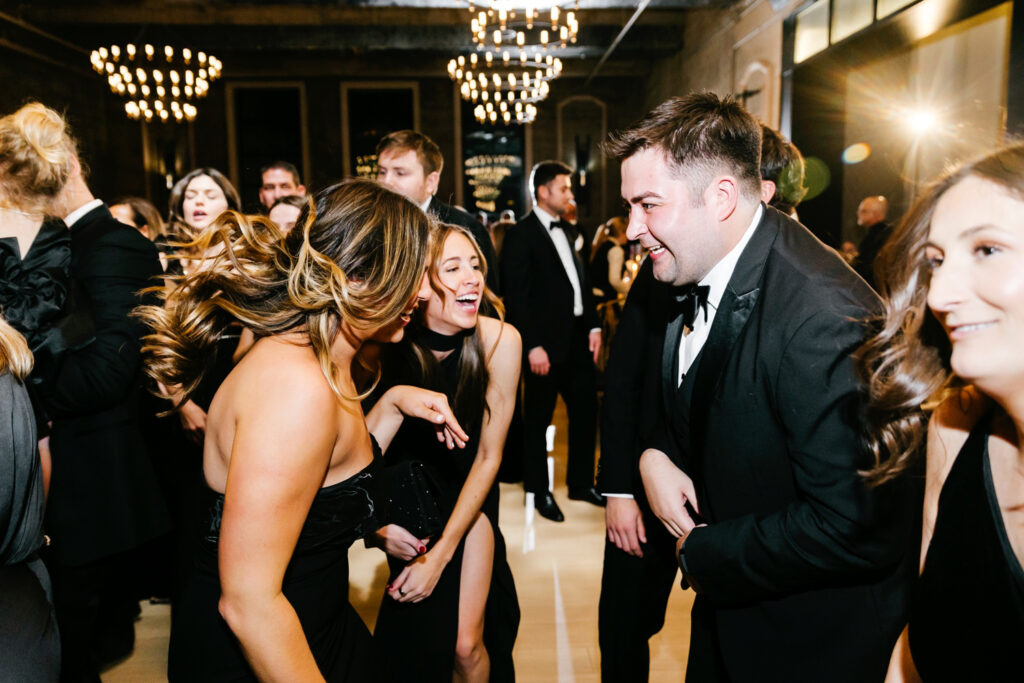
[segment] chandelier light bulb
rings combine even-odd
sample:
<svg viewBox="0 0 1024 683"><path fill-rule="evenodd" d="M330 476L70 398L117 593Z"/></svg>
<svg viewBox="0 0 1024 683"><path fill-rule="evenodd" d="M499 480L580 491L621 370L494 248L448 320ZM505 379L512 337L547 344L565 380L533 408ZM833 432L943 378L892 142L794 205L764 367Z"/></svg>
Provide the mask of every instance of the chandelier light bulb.
<svg viewBox="0 0 1024 683"><path fill-rule="evenodd" d="M150 44L146 44L144 47L144 51L147 59L152 60L155 53L154 47Z"/></svg>

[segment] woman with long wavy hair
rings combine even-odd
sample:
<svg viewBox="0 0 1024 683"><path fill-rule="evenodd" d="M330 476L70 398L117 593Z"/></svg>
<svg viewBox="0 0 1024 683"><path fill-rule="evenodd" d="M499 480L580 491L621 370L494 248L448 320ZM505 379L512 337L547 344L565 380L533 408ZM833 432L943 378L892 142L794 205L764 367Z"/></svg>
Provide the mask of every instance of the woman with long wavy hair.
<svg viewBox="0 0 1024 683"><path fill-rule="evenodd" d="M377 531L378 543L387 552L391 571L388 593L383 598L374 637L383 652L403 651L405 658L383 658L387 681L503 681L515 679L511 656L520 617L515 589L498 523L498 489L495 481L515 401L521 361L520 333L501 320L502 304L486 287L486 262L472 235L458 226L442 224L434 236L429 263L431 293L402 342L384 350L382 387L408 383L444 393L470 437L465 449L450 453L430 446L430 438L418 422L403 426L384 459L392 471L404 472L411 462L426 470L436 486L437 528L420 528L421 519L410 519L417 529L391 522ZM483 317L478 312L486 299L500 318Z"/></svg>
<svg viewBox="0 0 1024 683"><path fill-rule="evenodd" d="M200 540L189 581L175 607L169 662L170 680L369 680L368 631L348 602L347 551L352 541L377 528L377 444L386 447L406 414L427 419L449 445L463 444L466 438L441 394L397 386L364 418L350 370L365 340L397 341L423 293L430 221L409 201L370 181L348 180L323 190L304 221L284 239L271 221L224 212L197 238L196 248L209 255L206 265L164 291L165 305L141 308L138 313L154 330L145 340L149 374L187 397L199 386L218 336L235 320L254 331L258 340L218 389L210 407L204 450Z"/></svg>
<svg viewBox="0 0 1024 683"><path fill-rule="evenodd" d="M885 311L878 333L864 345L859 356L871 392L866 432L878 464L867 475L873 483L882 483L905 473L924 449L926 474L920 565L909 613L909 622L894 650L887 680L1018 680L1021 674L1020 646L1024 639L1024 367L1021 343L1024 338L1024 143L999 150L950 172L933 183L914 204L880 255Z"/></svg>

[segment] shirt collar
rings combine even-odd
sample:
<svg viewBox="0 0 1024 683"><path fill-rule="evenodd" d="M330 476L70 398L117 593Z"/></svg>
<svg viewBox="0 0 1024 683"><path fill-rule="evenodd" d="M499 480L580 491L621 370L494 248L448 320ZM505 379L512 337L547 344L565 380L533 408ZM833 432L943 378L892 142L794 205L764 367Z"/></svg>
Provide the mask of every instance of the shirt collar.
<svg viewBox="0 0 1024 683"><path fill-rule="evenodd" d="M420 205L421 210L425 213L427 213L433 199L433 195L430 195L423 204Z"/></svg>
<svg viewBox="0 0 1024 683"><path fill-rule="evenodd" d="M756 229L764 212L763 205L759 204L756 210L751 223L737 244L711 270L698 284L708 286L708 303L712 308L717 309L726 289L741 255Z"/></svg>
<svg viewBox="0 0 1024 683"><path fill-rule="evenodd" d="M533 210L545 228L546 229L550 230L553 223L559 220L559 218L550 214L535 204Z"/></svg>
<svg viewBox="0 0 1024 683"><path fill-rule="evenodd" d="M93 199L93 200L83 205L64 218L64 221L68 229L69 229L79 220L88 213L104 204L101 199Z"/></svg>

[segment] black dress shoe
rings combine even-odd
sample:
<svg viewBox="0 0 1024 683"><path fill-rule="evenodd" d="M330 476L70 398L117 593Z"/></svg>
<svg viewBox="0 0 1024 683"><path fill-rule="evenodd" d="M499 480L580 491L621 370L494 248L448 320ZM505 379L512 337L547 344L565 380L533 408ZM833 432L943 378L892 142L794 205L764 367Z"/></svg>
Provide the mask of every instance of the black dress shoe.
<svg viewBox="0 0 1024 683"><path fill-rule="evenodd" d="M585 489L570 489L568 496L571 500L579 500L601 507L606 505L606 499L597 491L595 487L590 487Z"/></svg>
<svg viewBox="0 0 1024 683"><path fill-rule="evenodd" d="M546 492L539 494L535 494L535 507L540 515L554 522L560 522L564 521L564 516L558 505L550 492Z"/></svg>

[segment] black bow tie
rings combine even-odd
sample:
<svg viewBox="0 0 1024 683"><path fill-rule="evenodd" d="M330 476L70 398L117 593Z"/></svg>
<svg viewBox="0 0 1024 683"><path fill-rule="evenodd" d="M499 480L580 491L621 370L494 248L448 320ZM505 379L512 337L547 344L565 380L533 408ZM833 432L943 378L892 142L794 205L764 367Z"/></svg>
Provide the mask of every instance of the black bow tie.
<svg viewBox="0 0 1024 683"><path fill-rule="evenodd" d="M563 220L556 220L551 223L549 227L549 231L558 228L565 230L571 227L571 223Z"/></svg>
<svg viewBox="0 0 1024 683"><path fill-rule="evenodd" d="M685 326L692 329L697 315L698 310L703 311L705 324L708 317L707 307L708 303L709 286L689 285L675 296L675 311L677 315L681 315Z"/></svg>

